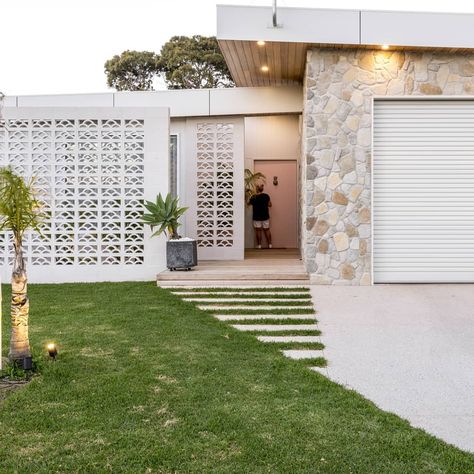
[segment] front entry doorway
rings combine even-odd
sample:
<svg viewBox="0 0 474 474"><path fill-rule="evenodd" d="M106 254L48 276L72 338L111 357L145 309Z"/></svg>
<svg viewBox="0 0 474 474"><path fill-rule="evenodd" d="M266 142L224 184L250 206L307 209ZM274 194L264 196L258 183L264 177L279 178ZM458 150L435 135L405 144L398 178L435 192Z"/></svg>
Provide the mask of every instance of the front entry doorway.
<svg viewBox="0 0 474 474"><path fill-rule="evenodd" d="M296 160L254 160L254 172L259 172L266 176L265 191L270 196L272 204L270 211L270 226L272 237L273 248L293 249L298 248L298 201L297 197L298 169Z"/></svg>

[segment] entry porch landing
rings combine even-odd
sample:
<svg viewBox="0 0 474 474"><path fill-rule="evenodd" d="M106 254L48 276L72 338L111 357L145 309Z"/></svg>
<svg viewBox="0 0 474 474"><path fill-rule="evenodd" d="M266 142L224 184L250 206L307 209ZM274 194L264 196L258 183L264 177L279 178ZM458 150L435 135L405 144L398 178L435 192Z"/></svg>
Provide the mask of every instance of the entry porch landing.
<svg viewBox="0 0 474 474"><path fill-rule="evenodd" d="M159 286L197 286L201 285L224 286L234 285L243 286L263 285L272 284L288 286L293 285L304 285L309 284L309 277L301 260L299 250L295 249L263 249L261 250L246 250L244 260L236 261L200 261L198 266L191 271L171 271L167 270L157 275L157 282Z"/></svg>

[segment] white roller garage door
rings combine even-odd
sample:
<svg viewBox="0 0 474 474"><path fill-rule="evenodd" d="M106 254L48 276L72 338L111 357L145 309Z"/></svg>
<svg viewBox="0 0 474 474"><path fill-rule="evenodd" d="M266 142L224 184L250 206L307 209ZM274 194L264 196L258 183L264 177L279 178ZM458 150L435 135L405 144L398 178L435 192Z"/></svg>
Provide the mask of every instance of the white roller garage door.
<svg viewBox="0 0 474 474"><path fill-rule="evenodd" d="M374 107L373 208L374 234L373 260L374 270L374 282L474 282L474 101L466 100L375 100Z"/></svg>

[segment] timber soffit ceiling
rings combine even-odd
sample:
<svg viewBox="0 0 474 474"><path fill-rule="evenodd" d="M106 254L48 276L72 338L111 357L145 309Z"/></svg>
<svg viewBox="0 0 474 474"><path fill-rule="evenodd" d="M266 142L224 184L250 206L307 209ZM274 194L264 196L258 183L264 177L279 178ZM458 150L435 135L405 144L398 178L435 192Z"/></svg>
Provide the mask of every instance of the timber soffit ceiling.
<svg viewBox="0 0 474 474"><path fill-rule="evenodd" d="M472 51L474 47L474 14L400 12L287 8L277 8L277 27L273 27L273 12L271 7L217 5L217 39L233 78L237 86L276 86L301 84L304 76L307 50L314 47L337 48L376 48L428 50L434 49L456 52Z"/></svg>

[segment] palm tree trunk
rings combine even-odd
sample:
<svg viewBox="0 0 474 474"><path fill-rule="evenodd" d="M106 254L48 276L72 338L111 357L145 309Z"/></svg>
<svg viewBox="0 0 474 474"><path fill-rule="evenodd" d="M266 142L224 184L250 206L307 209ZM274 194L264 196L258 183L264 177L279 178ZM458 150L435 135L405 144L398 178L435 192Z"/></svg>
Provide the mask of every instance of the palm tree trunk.
<svg viewBox="0 0 474 474"><path fill-rule="evenodd" d="M23 361L24 358L31 356L28 331L29 307L29 300L27 294L27 278L25 262L24 260L21 239L16 238L14 244L15 254L15 258L13 267L11 284L12 288L11 309L11 334L9 358L11 362L16 362Z"/></svg>

